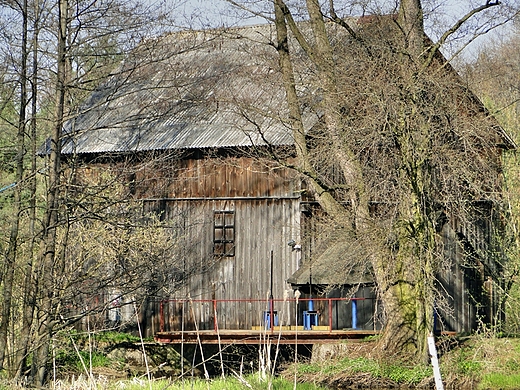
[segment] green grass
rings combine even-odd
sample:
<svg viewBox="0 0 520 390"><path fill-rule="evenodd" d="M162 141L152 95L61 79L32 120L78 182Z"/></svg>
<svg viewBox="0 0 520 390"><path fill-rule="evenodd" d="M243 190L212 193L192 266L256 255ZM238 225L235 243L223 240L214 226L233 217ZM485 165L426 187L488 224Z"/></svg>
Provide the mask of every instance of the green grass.
<svg viewBox="0 0 520 390"><path fill-rule="evenodd" d="M500 390L519 389L520 387L520 374L509 374L496 373L492 374L485 374L479 384L479 389L502 389Z"/></svg>
<svg viewBox="0 0 520 390"><path fill-rule="evenodd" d="M361 338L361 342L373 342L379 340L381 337L382 336L378 334L376 335L371 335L367 336L362 339Z"/></svg>
<svg viewBox="0 0 520 390"><path fill-rule="evenodd" d="M242 390L252 388L256 390L260 390L267 389L269 384L268 379L260 380L259 375L250 375L244 378L249 386L241 382L236 378L217 379L209 382L204 380L187 381L183 384L181 383L175 384L169 388L176 390L179 390L187 388L195 390L207 390L208 388L211 390ZM271 385L273 390L292 390L294 387L294 383L278 377L272 379ZM324 390L325 388L309 383L298 383L297 388L300 390Z"/></svg>
<svg viewBox="0 0 520 390"><path fill-rule="evenodd" d="M297 372L300 374L316 374L322 371L322 367L319 366L315 364L310 364L302 363L297 365Z"/></svg>
<svg viewBox="0 0 520 390"><path fill-rule="evenodd" d="M381 368L378 362L374 360L362 357L353 359L350 358L346 358L340 361L340 370L348 370L353 373L359 373L363 372L372 374L373 376L380 377Z"/></svg>
<svg viewBox="0 0 520 390"><path fill-rule="evenodd" d="M111 344L126 343L124 342L136 343L141 341L139 337L126 333L117 332L113 332L107 331L108 332L103 332L92 334L96 341L109 343ZM154 340L153 339L146 339L145 341Z"/></svg>
<svg viewBox="0 0 520 390"><path fill-rule="evenodd" d="M382 377L388 378L398 383L403 384L409 384L411 385L420 383L424 378L432 377L433 373L432 368L422 366L406 367L395 365L391 365L383 368L382 373Z"/></svg>
<svg viewBox="0 0 520 390"><path fill-rule="evenodd" d="M433 374L431 367L427 366L409 366L398 364L392 365L381 363L373 359L361 357L357 358L346 358L323 365L313 364L299 364L297 367L298 374L308 375L319 374L328 375L368 373L375 378L385 378L390 379L399 384L405 384L412 385L417 384L425 378L431 377Z"/></svg>
<svg viewBox="0 0 520 390"><path fill-rule="evenodd" d="M73 388L79 390L95 389L98 390L118 390L122 389L129 390L149 390L151 385L151 390L162 390L166 389L171 390L245 390L247 389L260 390L268 389L269 383L267 379L263 380L259 379L258 375L253 375L243 378L247 385L233 377L222 379L207 380L199 379L187 379L183 381L173 381L162 379L149 381L142 378L136 378L129 380L122 380L109 383L94 383L94 387L87 379L80 379L68 384L62 384L67 388ZM294 387L294 383L280 378L272 378L271 387L272 390L292 390ZM303 384L299 383L297 386L298 390L325 390L325 388L317 386L313 384ZM0 386L0 390L6 390L12 388Z"/></svg>
<svg viewBox="0 0 520 390"><path fill-rule="evenodd" d="M94 352L90 355L88 351L80 351L79 354L74 351L59 351L56 356L56 365L63 368L75 370L79 372L83 372L84 370L83 364L87 367L107 367L111 364L111 360L106 357L105 355L98 352Z"/></svg>
<svg viewBox="0 0 520 390"><path fill-rule="evenodd" d="M136 343L141 342L141 339L138 337L128 333L108 331L103 331L101 332L92 332L90 335L90 339L93 341L110 344L131 343ZM70 337L76 342L80 344L85 344L89 342L89 334L85 332L78 332L75 330L69 330L60 334L64 336L64 340L69 340ZM153 341L153 337L142 340L145 341Z"/></svg>
<svg viewBox="0 0 520 390"><path fill-rule="evenodd" d="M516 338L490 337L486 337L477 335L473 337L463 339L458 347L441 356L441 372L447 376L461 379L464 378L478 382L478 389L495 390L505 390L520 389L520 339Z"/></svg>

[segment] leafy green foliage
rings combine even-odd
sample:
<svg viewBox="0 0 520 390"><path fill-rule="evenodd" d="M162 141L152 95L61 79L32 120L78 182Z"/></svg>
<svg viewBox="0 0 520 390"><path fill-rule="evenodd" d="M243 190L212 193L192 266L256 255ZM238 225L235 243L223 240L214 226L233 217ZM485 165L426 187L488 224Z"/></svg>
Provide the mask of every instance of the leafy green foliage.
<svg viewBox="0 0 520 390"><path fill-rule="evenodd" d="M65 369L71 369L80 372L84 370L84 366L88 368L89 367L105 367L110 365L111 361L104 354L93 351L91 354L87 351L80 351L77 353L74 351L68 351L62 350L57 353L56 358L56 365Z"/></svg>

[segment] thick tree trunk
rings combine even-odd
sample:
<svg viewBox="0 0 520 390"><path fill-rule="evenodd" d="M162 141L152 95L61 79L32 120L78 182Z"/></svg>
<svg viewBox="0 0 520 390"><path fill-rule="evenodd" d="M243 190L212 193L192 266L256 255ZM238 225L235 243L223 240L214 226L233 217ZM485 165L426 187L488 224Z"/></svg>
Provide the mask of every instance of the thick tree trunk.
<svg viewBox="0 0 520 390"><path fill-rule="evenodd" d="M23 292L22 327L20 331L20 339L18 349L16 378L23 378L26 374L26 369L29 346L31 340L33 320L36 302L36 298L38 289L38 280L34 274L34 269L39 268L33 263L37 258L35 255L35 243L37 238L36 225L36 202L37 180L37 126L36 115L38 111L37 103L38 85L38 54L39 22L39 3L37 0L34 5L34 14L36 15L33 26L32 53L32 80L31 91L32 113L30 125L31 153L31 178L29 184L30 195L29 208L29 234L31 238L29 251L28 252L30 257L25 267L24 273Z"/></svg>
<svg viewBox="0 0 520 390"><path fill-rule="evenodd" d="M390 253L386 256L375 260L374 269L387 315L387 319L380 347L383 351L396 352L407 355L416 360L428 361L428 353L427 338L433 330L434 290L433 284L435 279L433 263L435 239L435 229L428 217L429 212L425 209L427 202L425 198L424 174L420 166L408 156L408 162L410 166L403 175L409 183L407 195L402 197L396 217L394 227L397 243L394 253Z"/></svg>
<svg viewBox="0 0 520 390"><path fill-rule="evenodd" d="M22 182L24 171L26 114L27 100L27 38L28 31L27 12L27 0L24 0L22 7L22 16L23 20L22 33L22 52L20 80L20 108L18 120L16 168L16 174L15 179L17 184L13 190L14 201L12 209L13 219L11 223L10 236L7 252L5 256L5 269L3 289L3 301L0 326L0 369L3 369L6 355L8 349L7 345L8 331L11 321L12 302L15 270L18 247L18 239L22 206Z"/></svg>
<svg viewBox="0 0 520 390"><path fill-rule="evenodd" d="M348 91L348 85L339 86L333 50L318 0L306 0L307 8L315 44L307 42L294 22L286 5L283 0L275 0L275 16L278 39L278 50L298 157L304 172L319 194L318 201L325 211L341 226L354 226L352 237L366 241L365 246L371 260L380 294L386 311L386 321L381 347L388 354L406 354L411 358L427 361L427 338L433 327L433 283L434 279L433 258L435 228L430 220L422 161L416 161L416 151L428 145L421 145L421 131L428 130L415 128L416 124L413 119L414 96L410 96L411 102L403 102L406 106L402 120L403 128L397 129L396 139L404 146L401 152L402 166L408 167L398 174L403 193L399 195L399 204L390 227L376 240L369 241L374 235L363 173L363 167L348 142L348 114L357 110L339 97ZM287 40L287 24L316 68L322 100L321 106L324 122L324 135L332 146L330 152L349 186L349 198L351 207L349 211L325 188L319 187L320 179L316 171L312 170L306 145L300 109L300 102L297 95ZM403 63L408 63L415 69L419 69L424 55L424 34L422 10L420 0L403 0L400 5L398 21L404 34ZM410 69L409 85L404 90L413 92L417 73ZM396 238L396 245L392 248L387 241L394 234ZM379 220L381 224L389 221Z"/></svg>
<svg viewBox="0 0 520 390"><path fill-rule="evenodd" d="M41 293L42 301L42 322L40 323L41 345L34 357L33 372L36 385L42 386L45 380L50 344L54 332L55 322L53 315L55 274L57 258L57 228L59 220L59 197L61 166L61 138L64 116L67 75L67 64L66 49L68 0L59 0L59 20L57 60L56 112L53 136L50 141L51 147L49 161L49 179L42 242L41 262L44 268Z"/></svg>

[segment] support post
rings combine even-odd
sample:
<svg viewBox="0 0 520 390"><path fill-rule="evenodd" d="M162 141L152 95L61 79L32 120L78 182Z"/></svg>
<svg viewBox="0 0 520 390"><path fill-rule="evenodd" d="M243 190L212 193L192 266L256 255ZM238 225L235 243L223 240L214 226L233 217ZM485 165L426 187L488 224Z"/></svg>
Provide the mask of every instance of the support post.
<svg viewBox="0 0 520 390"><path fill-rule="evenodd" d="M353 329L357 329L357 302L355 298L353 298L352 300L351 298L352 310L352 327Z"/></svg>
<svg viewBox="0 0 520 390"><path fill-rule="evenodd" d="M161 300L160 303L160 314L159 312L160 318L160 331L163 332L164 332L164 300Z"/></svg>
<svg viewBox="0 0 520 390"><path fill-rule="evenodd" d="M270 322L270 328L272 332L274 329L274 318L273 297L273 250L271 250L270 265L270 286L269 307L270 314L269 318Z"/></svg>
<svg viewBox="0 0 520 390"><path fill-rule="evenodd" d="M329 332L332 331L333 322L332 319L332 300L330 297L328 300L328 305L329 323Z"/></svg>
<svg viewBox="0 0 520 390"><path fill-rule="evenodd" d="M214 323L214 331L217 332L218 332L218 328L217 313L217 300L215 299L213 299L213 305Z"/></svg>
<svg viewBox="0 0 520 390"><path fill-rule="evenodd" d="M436 390L444 390L443 385L437 354L437 352L435 344L435 340L433 334L428 335L428 345L429 351L431 358L431 363L433 367L434 377Z"/></svg>

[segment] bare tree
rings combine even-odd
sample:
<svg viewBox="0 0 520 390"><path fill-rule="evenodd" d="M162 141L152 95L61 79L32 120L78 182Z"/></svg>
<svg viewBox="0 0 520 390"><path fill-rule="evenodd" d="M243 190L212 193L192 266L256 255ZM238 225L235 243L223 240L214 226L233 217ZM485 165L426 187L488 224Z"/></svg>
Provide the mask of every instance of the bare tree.
<svg viewBox="0 0 520 390"><path fill-rule="evenodd" d="M307 0L308 25L298 24L285 1L276 0L274 6L278 51L301 171L316 191L321 205L346 231L346 238L361 243L370 257L378 289L385 306L386 324L381 346L386 351L427 358L427 337L432 331L436 275L442 268L439 229L443 216L455 220L468 221L475 217L470 201L499 198L497 134L488 134L492 125L465 87L439 55L440 45L472 16L499 3L489 2L465 15L435 44L428 43L425 37L420 1L402 1L396 18L389 16L361 18L357 28L336 15L333 2L329 2L328 15L317 1ZM323 127L313 139L313 149L322 144L327 156L309 153L309 142L304 135L301 118L302 96L298 96L293 63L298 51L304 52L321 97L316 108L322 113ZM322 167L338 166L342 174L338 182ZM297 45L290 49L288 29ZM343 197L338 197L338 186L344 188ZM328 25L327 20L335 21L335 25ZM462 105L451 104L462 100Z"/></svg>
<svg viewBox="0 0 520 390"><path fill-rule="evenodd" d="M151 5L144 7L138 2L117 5L111 2L93 4L80 2L41 3L36 2L10 2L10 11L1 22L23 20L20 38L15 34L5 34L2 49L7 59L5 66L7 71L2 88L2 124L16 130L13 145L2 149L2 161L7 161L9 170L15 163L11 181L17 184L4 192L10 200L2 210L14 223L9 225L8 244L1 247L7 261L1 280L3 293L0 329L2 361L9 362L9 372L13 375L33 377L35 385L45 382L49 355L49 341L58 330L69 326L87 311L80 311L70 318L62 319L60 310L70 301L70 295L83 279L76 273L76 282L64 279L71 266L69 232L82 219L100 219L95 206L78 209L74 189L75 160L69 158L64 164L61 154L64 123L78 112L78 106L99 82L119 65L122 53L146 35L157 31L149 21L156 18L158 9ZM40 166L37 150L51 123L52 130L47 145L45 167ZM32 353L32 375L27 367L27 356ZM39 203L36 194L44 191L45 203ZM12 85L19 85L19 96L14 96ZM12 339L11 348L6 348L8 335ZM107 276L106 272L95 276L101 279ZM27 112L31 113L29 125ZM17 120L13 120L15 108ZM24 318L19 323L15 318ZM14 301L13 297L24 297Z"/></svg>
<svg viewBox="0 0 520 390"><path fill-rule="evenodd" d="M3 284L2 311L0 327L0 369L3 368L5 355L7 348L7 342L8 330L11 324L11 320L12 302L16 262L18 246L18 238L20 226L20 214L22 211L22 182L24 174L25 140L26 124L26 113L28 102L27 94L28 74L28 7L27 0L20 4L20 10L22 17L21 62L19 81L20 87L18 123L18 129L16 139L16 167L15 182L19 185L15 185L13 192L14 196L12 210L14 217L11 224L10 234L8 247L5 255Z"/></svg>

